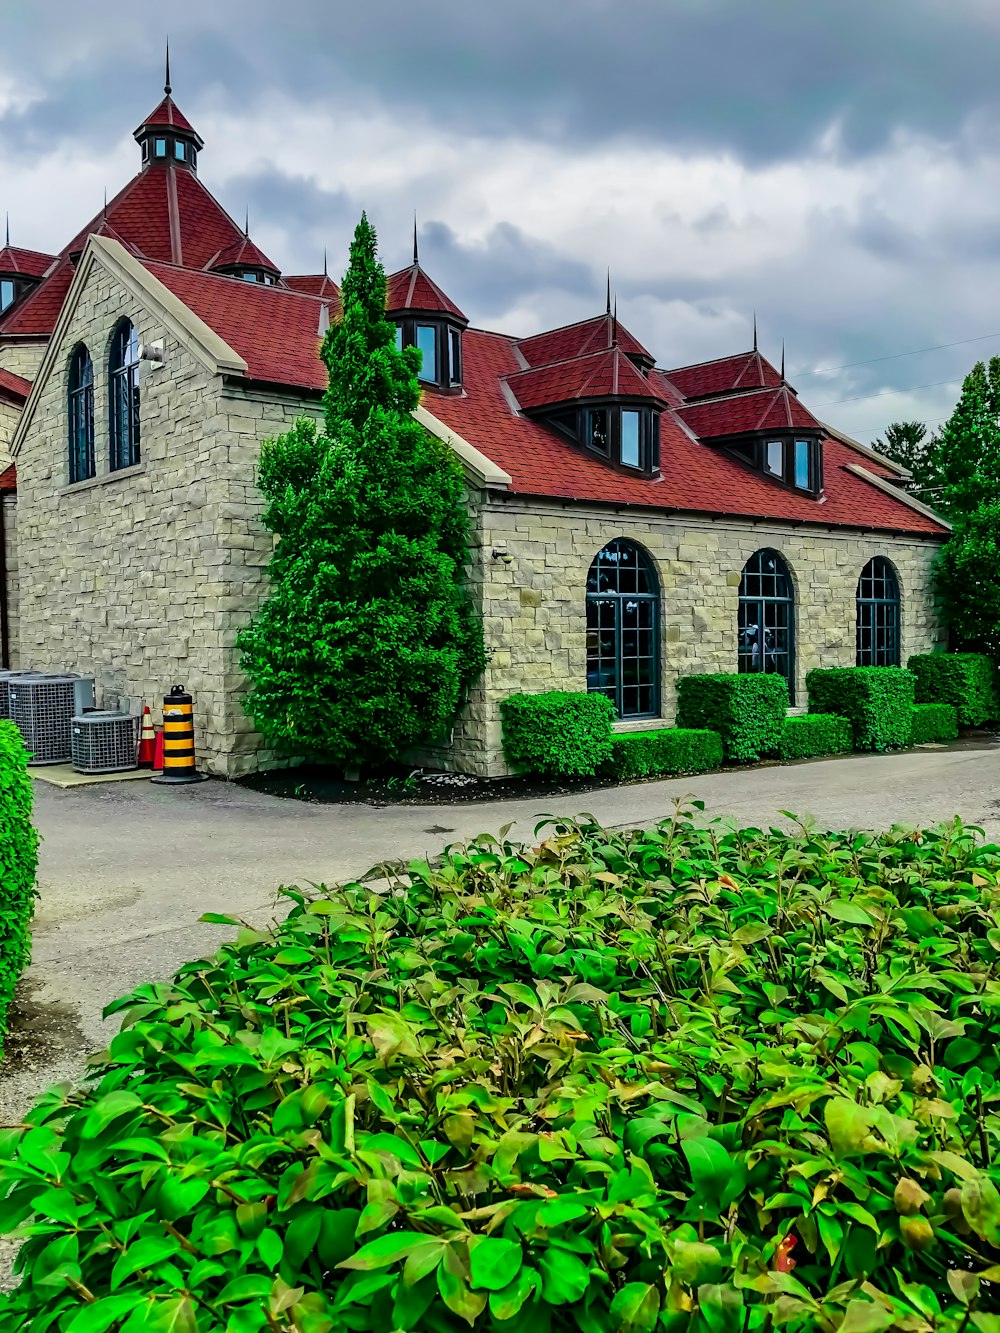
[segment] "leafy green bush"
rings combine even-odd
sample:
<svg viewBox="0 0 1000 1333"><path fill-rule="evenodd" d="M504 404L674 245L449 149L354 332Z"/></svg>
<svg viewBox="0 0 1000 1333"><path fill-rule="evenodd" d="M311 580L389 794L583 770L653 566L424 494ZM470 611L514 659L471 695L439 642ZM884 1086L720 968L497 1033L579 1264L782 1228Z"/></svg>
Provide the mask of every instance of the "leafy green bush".
<svg viewBox="0 0 1000 1333"><path fill-rule="evenodd" d="M789 761L814 757L847 753L853 749L853 727L848 719L829 714L793 715L785 718L782 729L779 755L783 761Z"/></svg>
<svg viewBox="0 0 1000 1333"><path fill-rule="evenodd" d="M273 931L244 930L218 954L114 1007L126 1020L83 1091L50 1090L19 1126L0 1132L0 1225L24 1238L21 1287L0 1300L1 1333L322 1333L329 1329L595 1333L887 1330L995 1333L1000 1232L1000 1058L995 1037L1000 990L1000 852L963 827L879 836L697 829L678 815L649 831L626 834L564 823L533 848L485 838L387 879L294 899L290 919Z"/></svg>
<svg viewBox="0 0 1000 1333"><path fill-rule="evenodd" d="M7 1025L7 1014L18 981L30 958L30 925L34 910L35 882L38 853L38 836L31 822L33 793L27 767L27 756L21 734L12 722L0 721L0 1054Z"/></svg>
<svg viewBox="0 0 1000 1333"><path fill-rule="evenodd" d="M614 736L612 742L612 755L607 767L609 774L621 782L650 777L705 772L719 767L723 757L722 742L718 733L706 730L689 730L672 728Z"/></svg>
<svg viewBox="0 0 1000 1333"><path fill-rule="evenodd" d="M782 724L789 704L787 685L783 677L771 674L738 674L716 673L685 676L678 680L677 727L684 729L708 729L718 732L722 739L725 757L731 761L750 762L779 751Z"/></svg>
<svg viewBox="0 0 1000 1333"><path fill-rule="evenodd" d="M916 680L915 700L918 704L949 703L958 708L958 721L960 726L980 726L987 722L1000 720L995 666L988 656L976 653L937 653L913 656L908 660L908 668Z"/></svg>
<svg viewBox="0 0 1000 1333"><path fill-rule="evenodd" d="M809 672L806 679L810 714L834 714L848 719L854 728L854 749L880 751L907 746L910 742L915 681L909 672L897 667L854 667L850 668L816 669Z"/></svg>
<svg viewBox="0 0 1000 1333"><path fill-rule="evenodd" d="M500 704L504 753L509 763L525 771L550 777L593 776L611 757L612 725L616 713L611 701L601 694L569 691L554 691L545 693L512 695Z"/></svg>
<svg viewBox="0 0 1000 1333"><path fill-rule="evenodd" d="M937 743L955 740L958 736L958 710L954 705L946 703L915 704L912 717L911 744Z"/></svg>

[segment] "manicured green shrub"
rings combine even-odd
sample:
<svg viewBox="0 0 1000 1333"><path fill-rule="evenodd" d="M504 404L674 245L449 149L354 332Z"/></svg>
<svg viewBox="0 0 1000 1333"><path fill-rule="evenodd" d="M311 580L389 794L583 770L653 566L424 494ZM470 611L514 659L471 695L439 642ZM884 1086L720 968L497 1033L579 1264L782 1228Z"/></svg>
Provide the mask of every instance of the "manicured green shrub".
<svg viewBox="0 0 1000 1333"><path fill-rule="evenodd" d="M779 754L782 760L789 761L814 757L847 753L853 750L853 727L848 719L829 714L788 715L783 722Z"/></svg>
<svg viewBox="0 0 1000 1333"><path fill-rule="evenodd" d="M481 838L432 867L418 861L374 882L298 896L288 920L274 930L245 929L218 954L112 1008L128 1020L82 1091L48 1091L21 1124L0 1133L0 1227L23 1238L21 1286L0 1299L1 1333L385 1333L536 1332L827 1333L831 1330L995 1333L1000 1063L993 998L1000 992L1000 852L963 827L879 836L694 828L681 813L645 833L558 824L539 847Z"/></svg>
<svg viewBox="0 0 1000 1333"><path fill-rule="evenodd" d="M609 698L597 693L565 691L513 695L500 704L504 754L511 765L524 771L550 777L593 776L611 757L612 725L616 712Z"/></svg>
<svg viewBox="0 0 1000 1333"><path fill-rule="evenodd" d="M973 727L1000 720L995 666L988 656L976 653L937 653L913 656L908 660L908 668L916 679L915 699L918 704L949 703L957 708L959 725Z"/></svg>
<svg viewBox="0 0 1000 1333"><path fill-rule="evenodd" d="M787 685L783 677L771 674L740 674L716 673L685 676L678 680L677 727L684 729L707 729L715 731L721 736L726 760L742 762L752 762L779 751L782 724L789 704Z"/></svg>
<svg viewBox="0 0 1000 1333"><path fill-rule="evenodd" d="M27 756L21 734L12 722L0 721L0 1055L7 1026L7 1014L18 981L30 958L30 925L34 909L38 838L31 821L33 793L27 766Z"/></svg>
<svg viewBox="0 0 1000 1333"><path fill-rule="evenodd" d="M947 703L927 703L914 706L912 718L911 744L937 743L955 740L958 736L958 710L954 705Z"/></svg>
<svg viewBox="0 0 1000 1333"><path fill-rule="evenodd" d="M705 772L717 768L723 762L722 738L714 731L672 728L614 736L612 742L612 754L606 771L620 782L652 777Z"/></svg>
<svg viewBox="0 0 1000 1333"><path fill-rule="evenodd" d="M849 719L853 728L855 749L881 751L908 746L910 740L915 680L909 672L897 667L854 667L850 668L816 669L809 672L806 679L810 713L833 714Z"/></svg>

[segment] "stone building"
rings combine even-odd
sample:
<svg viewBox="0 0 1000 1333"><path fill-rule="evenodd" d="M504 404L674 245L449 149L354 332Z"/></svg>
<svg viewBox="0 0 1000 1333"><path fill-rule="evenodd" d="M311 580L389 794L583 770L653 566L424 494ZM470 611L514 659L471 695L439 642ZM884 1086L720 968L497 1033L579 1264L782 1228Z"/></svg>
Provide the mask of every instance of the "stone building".
<svg viewBox="0 0 1000 1333"><path fill-rule="evenodd" d="M947 525L899 488L902 470L819 421L757 348L698 365L665 371L608 308L583 322L523 339L476 329L415 260L388 280L387 306L403 342L423 350L421 422L455 450L465 469L475 538L471 575L485 627L490 664L450 737L421 758L487 776L504 773L499 706L514 691L598 689L614 700L623 729L671 724L677 676L699 670L778 671L787 678L794 703L804 703L804 675L812 666L897 662L941 643L929 572ZM319 415L325 382L319 340L339 311L339 291L325 274L285 276L203 186L198 173L202 141L174 103L168 86L164 101L136 132L142 160L138 175L56 256L0 250L0 442L16 463L2 474L9 657L23 666L93 673L101 702L140 698L155 706L164 689L181 680L194 694L200 763L212 774L233 777L277 762L245 717L235 640L262 597L271 546L254 477L260 444L302 414Z"/></svg>

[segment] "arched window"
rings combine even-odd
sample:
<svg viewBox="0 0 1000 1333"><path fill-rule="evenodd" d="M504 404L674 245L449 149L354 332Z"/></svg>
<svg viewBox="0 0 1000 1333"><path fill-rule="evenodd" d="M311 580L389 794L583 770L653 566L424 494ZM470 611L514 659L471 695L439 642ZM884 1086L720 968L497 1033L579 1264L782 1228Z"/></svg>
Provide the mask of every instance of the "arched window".
<svg viewBox="0 0 1000 1333"><path fill-rule="evenodd" d="M899 666L901 657L900 628L900 595L898 581L892 566L884 557L876 556L868 562L861 574L857 589L857 665L862 666Z"/></svg>
<svg viewBox="0 0 1000 1333"><path fill-rule="evenodd" d="M136 331L130 322L123 320L116 330L112 340L109 365L110 381L110 467L112 471L138 464L140 458L139 443L139 346Z"/></svg>
<svg viewBox="0 0 1000 1333"><path fill-rule="evenodd" d="M69 480L71 484L93 477L95 473L94 424L94 373L92 359L86 347L81 344L74 351L70 365L68 393L68 416Z"/></svg>
<svg viewBox="0 0 1000 1333"><path fill-rule="evenodd" d="M587 586L587 690L605 694L614 704L620 718L657 716L659 708L659 591L656 575L648 556L635 544L619 537L602 549L591 564Z"/></svg>
<svg viewBox="0 0 1000 1333"><path fill-rule="evenodd" d="M741 673L770 673L782 675L788 683L790 699L794 699L794 605L792 583L785 561L774 551L765 549L754 553L743 569L739 592L738 635L738 668Z"/></svg>

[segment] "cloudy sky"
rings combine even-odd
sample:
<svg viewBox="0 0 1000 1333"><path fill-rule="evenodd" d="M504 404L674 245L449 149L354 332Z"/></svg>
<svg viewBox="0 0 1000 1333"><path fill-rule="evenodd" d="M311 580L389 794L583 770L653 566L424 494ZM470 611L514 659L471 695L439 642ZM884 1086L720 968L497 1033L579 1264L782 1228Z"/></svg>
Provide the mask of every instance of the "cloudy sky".
<svg viewBox="0 0 1000 1333"><path fill-rule="evenodd" d="M868 441L894 419L916 416L935 424L951 410L962 376L976 358L1000 353L1000 7L994 0L603 0L174 0L169 7L74 0L1 0L5 22L0 54L0 210L9 210L14 243L57 250L138 167L131 131L161 95L163 41L169 24L175 99L206 139L201 175L236 217L250 207L252 234L286 271L317 271L325 245L339 277L352 227L364 207L376 223L388 268L406 263L415 209L425 266L477 324L526 334L601 310L609 265L623 320L668 367L748 348L755 307L763 350L777 361L784 338L790 379L820 416Z"/></svg>

